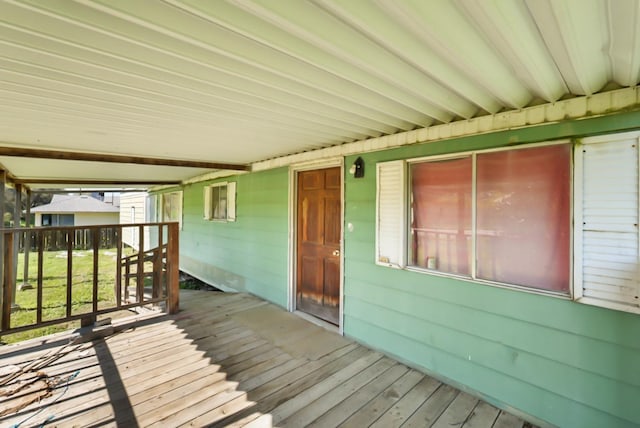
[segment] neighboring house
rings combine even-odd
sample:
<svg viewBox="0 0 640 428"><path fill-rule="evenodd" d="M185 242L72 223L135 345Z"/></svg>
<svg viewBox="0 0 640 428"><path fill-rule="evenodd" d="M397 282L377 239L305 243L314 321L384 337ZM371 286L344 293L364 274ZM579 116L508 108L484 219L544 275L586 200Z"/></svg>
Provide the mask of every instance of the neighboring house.
<svg viewBox="0 0 640 428"><path fill-rule="evenodd" d="M134 192L132 193L123 193L120 197L120 203L119 224L139 224L147 221L147 214L148 194L145 192ZM137 249L139 244L139 234L137 228L130 228L124 230L122 239L125 244ZM149 248L149 237L145 236L145 248Z"/></svg>
<svg viewBox="0 0 640 428"><path fill-rule="evenodd" d="M385 352L502 406L520 411L529 418L565 426L631 426L630 421L640 421L637 404L640 370L631 370L640 360L640 311L638 273L638 151L640 111L532 125L523 122L514 130L509 118L496 115L485 128L471 121L465 130L448 123L419 133L407 133L310 153L253 164L253 172L204 181L170 189L173 195L183 192L180 269L224 289L250 292L291 310L302 311L333 324L347 336ZM526 108L523 115L550 116L552 106ZM356 162L365 173L361 179L350 171ZM571 113L571 105L559 102L553 107Z"/></svg>
<svg viewBox="0 0 640 428"><path fill-rule="evenodd" d="M182 223L182 191L176 191L174 192L167 192L160 195L150 195L146 192L123 193L120 198L120 213L119 218L120 224L129 224L149 222L174 222ZM123 242L132 247L138 249L140 237L138 228L125 228L123 231ZM145 227L144 232L144 248L149 249L158 246L158 237L155 231ZM166 234L163 239L166 243Z"/></svg>
<svg viewBox="0 0 640 428"><path fill-rule="evenodd" d="M85 195L54 195L51 201L51 203L32 208L31 213L35 215L35 226L77 226L102 225L118 223L120 210L118 206L104 202L91 196Z"/></svg>

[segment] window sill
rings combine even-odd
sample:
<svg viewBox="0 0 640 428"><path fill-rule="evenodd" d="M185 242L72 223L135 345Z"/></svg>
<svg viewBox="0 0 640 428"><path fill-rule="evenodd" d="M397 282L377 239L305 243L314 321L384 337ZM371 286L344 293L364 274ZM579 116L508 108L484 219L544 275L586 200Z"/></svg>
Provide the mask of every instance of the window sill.
<svg viewBox="0 0 640 428"><path fill-rule="evenodd" d="M224 219L209 218L204 218L204 221L216 223L228 223L233 221L234 220Z"/></svg>
<svg viewBox="0 0 640 428"><path fill-rule="evenodd" d="M474 278L470 276L448 273L411 266L407 266L403 270L446 278L462 280L483 285L505 289L529 293L531 294L542 295L560 298L566 300L572 300L571 294L553 291L533 288L524 286L515 285Z"/></svg>

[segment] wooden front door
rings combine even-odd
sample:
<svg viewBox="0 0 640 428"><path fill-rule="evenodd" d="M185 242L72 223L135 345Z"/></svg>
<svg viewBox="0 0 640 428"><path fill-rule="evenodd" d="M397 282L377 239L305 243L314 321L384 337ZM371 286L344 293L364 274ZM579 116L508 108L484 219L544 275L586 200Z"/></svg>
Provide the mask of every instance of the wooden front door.
<svg viewBox="0 0 640 428"><path fill-rule="evenodd" d="M341 272L340 253L341 225L341 168L332 168L299 172L297 185L297 262L296 295L297 309L308 313L334 324L339 325L340 285Z"/></svg>

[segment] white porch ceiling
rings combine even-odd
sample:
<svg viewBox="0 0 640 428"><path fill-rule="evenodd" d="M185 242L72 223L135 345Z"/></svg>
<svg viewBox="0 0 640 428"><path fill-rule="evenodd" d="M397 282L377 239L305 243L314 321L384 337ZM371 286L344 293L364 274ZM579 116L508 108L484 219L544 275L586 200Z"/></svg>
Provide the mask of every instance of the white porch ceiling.
<svg viewBox="0 0 640 428"><path fill-rule="evenodd" d="M496 1L458 0L425 1L421 0L163 0L0 0L0 146L241 164L429 126L638 84L640 80L640 0L510 0ZM2 156L0 162L18 178L120 180L182 180L204 172L199 169L124 164L101 167L78 161L48 161Z"/></svg>

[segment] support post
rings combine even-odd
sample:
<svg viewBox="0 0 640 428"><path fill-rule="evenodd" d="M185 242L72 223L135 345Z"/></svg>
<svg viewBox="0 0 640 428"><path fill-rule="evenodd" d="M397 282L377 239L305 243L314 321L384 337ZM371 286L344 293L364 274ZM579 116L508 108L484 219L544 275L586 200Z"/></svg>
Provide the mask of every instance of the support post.
<svg viewBox="0 0 640 428"><path fill-rule="evenodd" d="M25 289L34 288L28 283L29 277L29 257L31 242L32 233L30 231L25 233L24 244L24 265L23 282L20 289ZM26 200L25 223L26 227L29 228L31 227L31 191L27 188L26 195Z"/></svg>
<svg viewBox="0 0 640 428"><path fill-rule="evenodd" d="M5 308L5 296L11 295L5 291L4 276L5 265L6 267L4 240L4 233L0 233L0 253L4 259L0 263L0 278L3 279L1 286L2 286L2 290L0 290L0 307ZM6 171L0 169L0 228L4 229L5 225L4 223L5 205L6 199L5 194L6 176ZM9 328L3 324L2 329Z"/></svg>
<svg viewBox="0 0 640 428"><path fill-rule="evenodd" d="M65 230L67 238L67 275L66 302L66 317L71 317L72 313L72 297L73 275L73 252L75 237L74 229L70 228Z"/></svg>
<svg viewBox="0 0 640 428"><path fill-rule="evenodd" d="M137 282L136 286L137 302L142 303L144 300L144 265L145 259L144 244L144 226L140 225L139 228L139 243L138 248L137 271Z"/></svg>
<svg viewBox="0 0 640 428"><path fill-rule="evenodd" d="M115 294L116 298L116 306L120 307L122 303L122 242L123 227L118 227L114 229L116 236L117 253L116 276ZM127 263L126 273L128 276L128 265ZM128 287L128 277L127 275L126 284Z"/></svg>
<svg viewBox="0 0 640 428"><path fill-rule="evenodd" d="M11 284L16 280L13 276L14 271L11 267L13 266L13 256L14 234L10 231L4 233L4 246L3 250L4 258L3 292L2 317L2 329L6 330L10 329L11 325L10 321L11 317L12 307L11 302L13 301Z"/></svg>
<svg viewBox="0 0 640 428"><path fill-rule="evenodd" d="M167 299L167 310L169 314L174 314L178 312L179 308L179 224L175 222L168 224L167 260L167 290L168 294Z"/></svg>
<svg viewBox="0 0 640 428"><path fill-rule="evenodd" d="M17 271L19 248L19 236L14 233L13 252L13 266L12 264L13 273L12 277L13 281L11 285L12 287L12 306L15 310L19 308L16 303L17 285ZM22 212L22 184L17 183L15 186L14 209L13 218L13 229L20 228L20 220Z"/></svg>
<svg viewBox="0 0 640 428"><path fill-rule="evenodd" d="M43 296L43 270L44 248L44 234L41 230L36 232L37 234L37 300L36 311L37 309L37 322L38 324L42 322Z"/></svg>

